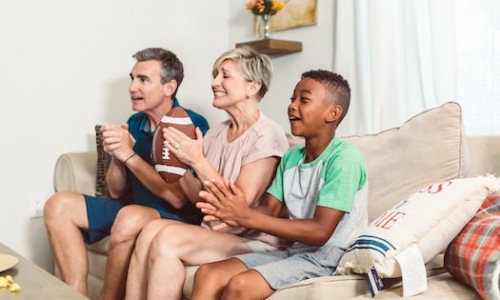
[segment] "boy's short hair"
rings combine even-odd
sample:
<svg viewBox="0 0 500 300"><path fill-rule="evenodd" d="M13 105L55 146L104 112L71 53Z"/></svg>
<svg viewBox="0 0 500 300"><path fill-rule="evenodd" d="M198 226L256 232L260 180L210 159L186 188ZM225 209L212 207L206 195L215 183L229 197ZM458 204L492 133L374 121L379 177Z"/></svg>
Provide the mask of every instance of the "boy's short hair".
<svg viewBox="0 0 500 300"><path fill-rule="evenodd" d="M304 72L301 76L301 79L309 78L319 82L324 85L327 90L333 98L331 100L336 102L343 108L343 112L339 120L339 124L346 115L350 105L350 89L348 81L339 74L326 70L312 70Z"/></svg>

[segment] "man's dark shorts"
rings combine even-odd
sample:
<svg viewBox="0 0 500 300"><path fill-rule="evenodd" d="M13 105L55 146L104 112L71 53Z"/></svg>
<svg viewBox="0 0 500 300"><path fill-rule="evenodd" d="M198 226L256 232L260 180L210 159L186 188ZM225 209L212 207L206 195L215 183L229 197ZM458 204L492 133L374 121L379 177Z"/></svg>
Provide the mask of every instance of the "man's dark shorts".
<svg viewBox="0 0 500 300"><path fill-rule="evenodd" d="M84 195L87 211L87 215L89 226L89 232L82 232L85 242L90 244L98 241L109 235L112 226L120 209L127 205L120 202L106 198ZM167 219L176 220L181 222L190 223L190 222L160 206L156 207L150 207L158 211L162 219Z"/></svg>

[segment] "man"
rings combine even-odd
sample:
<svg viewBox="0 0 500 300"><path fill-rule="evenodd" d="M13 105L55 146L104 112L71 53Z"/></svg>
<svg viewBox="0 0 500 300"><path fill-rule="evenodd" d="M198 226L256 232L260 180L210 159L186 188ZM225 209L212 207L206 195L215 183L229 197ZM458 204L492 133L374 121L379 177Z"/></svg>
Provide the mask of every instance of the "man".
<svg viewBox="0 0 500 300"><path fill-rule="evenodd" d="M87 295L87 280L88 264L86 254L85 243L92 243L110 235L110 243L103 290L100 299L119 299L124 297L124 288L128 266L136 238L144 225L153 220L162 218L176 220L193 224L200 224L201 214L187 198L178 183L167 184L155 170L151 159L152 141L155 129L163 116L174 107L179 105L175 95L183 79L183 65L174 53L160 48L149 48L138 52L132 56L137 60L130 73L131 82L129 88L134 113L128 120L126 125L102 125L103 149L112 156L106 179L110 198L97 197L68 192L58 192L49 198L44 208L44 219L57 266L64 281L83 294ZM194 124L204 133L208 130L208 124L205 118L190 110L186 109ZM124 196L130 186L131 203L127 205L117 200Z"/></svg>

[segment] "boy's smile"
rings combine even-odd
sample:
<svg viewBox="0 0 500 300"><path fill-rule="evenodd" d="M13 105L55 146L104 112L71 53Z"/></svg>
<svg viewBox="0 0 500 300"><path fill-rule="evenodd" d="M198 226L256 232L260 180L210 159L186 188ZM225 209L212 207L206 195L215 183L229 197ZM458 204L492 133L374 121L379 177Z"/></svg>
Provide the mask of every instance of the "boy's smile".
<svg viewBox="0 0 500 300"><path fill-rule="evenodd" d="M326 99L326 91L324 86L319 82L310 78L306 78L298 82L291 98L291 102L288 107L288 113L291 130L294 135L307 137L310 134L318 133L318 127L322 127L326 124L324 116L327 112L330 104Z"/></svg>

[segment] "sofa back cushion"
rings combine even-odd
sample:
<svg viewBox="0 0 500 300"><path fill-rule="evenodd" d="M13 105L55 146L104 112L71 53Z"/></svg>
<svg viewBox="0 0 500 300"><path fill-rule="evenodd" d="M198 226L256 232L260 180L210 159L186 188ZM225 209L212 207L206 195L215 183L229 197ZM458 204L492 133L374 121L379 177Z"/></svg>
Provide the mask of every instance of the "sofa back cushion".
<svg viewBox="0 0 500 300"><path fill-rule="evenodd" d="M367 167L369 187L369 221L371 222L385 211L401 200L423 187L428 186L434 183L467 176L469 163L465 136L462 124L461 106L454 102L447 102L441 106L427 110L411 118L399 127L388 129L378 133L343 137L346 140L359 147L364 154L367 162Z"/></svg>

